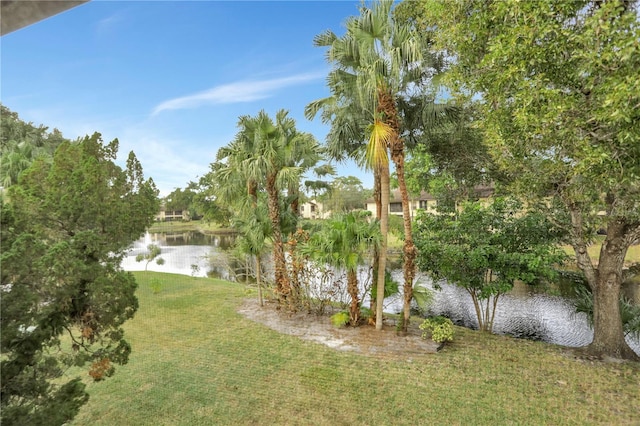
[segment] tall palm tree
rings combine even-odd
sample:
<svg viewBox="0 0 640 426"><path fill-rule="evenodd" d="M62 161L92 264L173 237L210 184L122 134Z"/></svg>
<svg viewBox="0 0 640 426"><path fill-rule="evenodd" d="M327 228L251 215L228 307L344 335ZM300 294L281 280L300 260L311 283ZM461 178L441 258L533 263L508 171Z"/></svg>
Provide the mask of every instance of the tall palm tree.
<svg viewBox="0 0 640 426"><path fill-rule="evenodd" d="M354 212L336 215L324 222L322 229L310 237L305 250L313 260L346 270L348 290L350 297L350 325L357 326L361 317L359 292L357 274L358 267L364 264L367 257L380 242L381 237L378 226L375 222L369 222L365 214Z"/></svg>
<svg viewBox="0 0 640 426"><path fill-rule="evenodd" d="M244 203L247 208L257 214L259 207L259 191L265 191L271 229L269 233L273 244L276 290L281 302L286 300L291 292L290 283L287 271L283 239L282 225L284 218L284 194L287 193L288 203L296 209L301 173L312 167L320 159L320 147L312 135L298 131L295 126L295 122L284 109L277 112L275 122L265 111L261 111L255 116L241 116L238 122L239 132L231 143L218 151L217 162L212 167L212 179L216 181L217 195L221 201L238 207L239 202ZM252 233L254 237L264 232L255 229L262 227L255 216L254 220L256 227Z"/></svg>
<svg viewBox="0 0 640 426"><path fill-rule="evenodd" d="M330 31L317 35L313 42L318 46L328 47L327 59L335 66L328 76L328 84L332 93L330 97L309 104L305 110L306 118L312 118L322 109L322 119L332 123L332 129L329 135L329 152L347 151L349 156L358 156L360 152L366 125L370 135L367 159L378 161L370 164L380 179L380 222L383 239L378 260L378 298L383 297L386 245L384 239L388 229L389 168L385 164L389 150L396 169L402 199L405 237L404 246L404 290L405 296L404 311L404 326L408 325L415 268L416 251L412 237L409 197L404 176L404 146L398 100L405 96L412 84L418 83L423 75L421 68L422 56L418 37L410 25L400 25L395 22L392 15L393 0L379 0L369 8L362 5L359 16L350 18L346 23L347 31L341 38ZM382 329L381 300L377 300L376 315L376 329Z"/></svg>

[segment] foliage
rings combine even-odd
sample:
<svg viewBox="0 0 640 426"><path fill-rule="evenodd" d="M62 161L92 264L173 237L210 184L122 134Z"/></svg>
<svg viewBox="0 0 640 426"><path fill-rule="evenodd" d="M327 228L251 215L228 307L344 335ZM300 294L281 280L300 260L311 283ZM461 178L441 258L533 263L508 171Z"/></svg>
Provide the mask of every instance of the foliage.
<svg viewBox="0 0 640 426"><path fill-rule="evenodd" d="M532 285L542 278L552 278L555 273L553 266L564 260L566 254L555 244L562 235L541 213L524 210L522 204L513 199L497 198L486 207L479 202L470 202L463 205L461 211L442 211L437 214L421 212L416 223L416 240L420 251L418 262L421 269L430 272L435 280L444 279L465 289L472 297L480 330L491 332L495 313L499 297L512 288L516 279Z"/></svg>
<svg viewBox="0 0 640 426"><path fill-rule="evenodd" d="M416 283L413 290L412 294L415 301L418 307L421 312L426 312L433 303L434 301L434 293L428 288L417 283Z"/></svg>
<svg viewBox="0 0 640 426"><path fill-rule="evenodd" d="M432 128L419 128L415 133L408 136L416 145L406 163L407 185L414 194L426 190L437 198L438 204L455 205L456 202L472 200L474 196L474 187L502 181L503 177L497 172L483 139L482 133L474 123L480 118L479 111L471 104L461 108L457 120Z"/></svg>
<svg viewBox="0 0 640 426"><path fill-rule="evenodd" d="M318 199L325 204L327 210L336 213L347 212L352 210L365 208L367 199L370 194L370 191L365 190L360 179L352 176L336 177L330 184L330 190Z"/></svg>
<svg viewBox="0 0 640 426"><path fill-rule="evenodd" d="M389 215L389 231L397 237L401 239L404 237L403 219L401 216L395 215Z"/></svg>
<svg viewBox="0 0 640 426"><path fill-rule="evenodd" d="M137 255L135 260L138 262L146 261L145 266L145 271L147 270L149 263L155 260L157 265L163 265L165 261L163 258L159 257L161 253L161 248L157 245L151 244L147 246L148 252L146 253L142 253Z"/></svg>
<svg viewBox="0 0 640 426"><path fill-rule="evenodd" d="M329 176L333 177L337 174L334 166L329 164L323 164L313 168L313 174L318 178L315 180L306 180L304 183L305 189L310 192L313 199L329 195L332 191L332 184L322 179Z"/></svg>
<svg viewBox="0 0 640 426"><path fill-rule="evenodd" d="M360 266L364 265L366 260L372 256L374 250L379 244L381 238L377 222L369 220L368 214L360 211L334 215L325 221L320 231L311 235L305 245L300 247L300 251L310 257L313 261L327 264L335 268L344 269L347 275L348 289L351 298L350 317L350 322L353 326L358 325L360 317L360 300L357 273Z"/></svg>
<svg viewBox="0 0 640 426"><path fill-rule="evenodd" d="M56 148L65 140L60 132L55 128L51 133L43 124L37 127L30 123L26 123L20 119L17 113L13 112L0 103L0 186L7 188L18 182L19 175L31 165L38 158L50 163Z"/></svg>
<svg viewBox="0 0 640 426"><path fill-rule="evenodd" d="M399 293L399 283L395 280L393 278L389 270L385 270L385 278L384 297L385 299ZM377 285L377 281L374 281L372 285L370 291L372 299L378 294Z"/></svg>
<svg viewBox="0 0 640 426"><path fill-rule="evenodd" d="M233 214L229 207L220 201L216 193L219 188L220 182L216 181L211 171L200 178L197 185L196 193L193 198L193 205L198 215L202 215L203 220L219 224L221 226L226 227L230 224Z"/></svg>
<svg viewBox="0 0 640 426"><path fill-rule="evenodd" d="M448 318L441 316L437 316L425 319L419 327L423 331L422 338L426 339L430 336L433 341L437 343L443 343L453 341L454 337L454 331L453 322Z"/></svg>
<svg viewBox="0 0 640 426"><path fill-rule="evenodd" d="M149 286L154 294L158 294L161 292L162 288L162 284L160 280L158 279L152 279Z"/></svg>
<svg viewBox="0 0 640 426"><path fill-rule="evenodd" d="M405 149L401 134L402 100L411 94L420 92L419 84L423 78L426 65L418 41L418 36L413 27L396 22L392 13L394 5L393 0L378 0L369 6L362 3L360 7L360 15L351 17L346 21L346 33L340 37L330 30L315 36L314 45L328 48L327 57L332 66L327 80L331 96L310 103L305 109L305 116L311 119L320 111L323 122L332 124L328 136L327 151L336 161L348 156L374 172L375 198L378 204L379 220L382 238L377 260L377 282L383 283L385 273L388 226L389 184L389 159L395 164L403 205L404 227L405 317L407 324L409 319L408 303L415 273L415 249L412 238L407 193L404 176L404 161ZM383 289L380 284L376 302L376 329L382 330ZM420 117L440 115L425 102L413 109ZM423 95L414 97L423 101Z"/></svg>
<svg viewBox="0 0 640 426"><path fill-rule="evenodd" d="M2 203L1 276L1 399L3 424L62 424L70 420L87 400L83 382L64 371L71 365L81 367L90 362L97 378L111 373L113 364L126 364L131 348L124 338L122 324L133 316L139 306L135 296L136 282L130 273L122 271L120 264L130 244L141 236L157 212L157 191L152 181L143 179L142 169L134 154L130 153L125 170L114 164L118 146L117 139L105 145L97 133L76 143L63 142L58 148L51 164L39 158L20 177L19 183L9 187L9 203Z"/></svg>
<svg viewBox="0 0 640 426"><path fill-rule="evenodd" d="M457 96L476 100L483 118L477 121L495 163L510 183L510 188L526 196L533 202L543 200L554 207L548 215L565 227L576 255L577 265L583 272L596 299L594 317L594 339L589 348L593 354L638 359L625 342L618 308L624 253L640 236L640 82L636 76L640 65L640 22L637 11L637 2L620 0L588 0L565 2L542 0L536 2L467 0L449 1L432 0L421 4L426 29L451 59L450 85ZM597 263L590 260L587 249L597 230L605 227L606 237Z"/></svg>
<svg viewBox="0 0 640 426"><path fill-rule="evenodd" d="M200 266L197 264L192 264L190 265L191 271L191 276L195 277L199 274L200 270Z"/></svg>
<svg viewBox="0 0 640 426"><path fill-rule="evenodd" d="M274 261L276 293L281 303L288 302L291 309L296 309L294 297L288 299L292 292L284 246L287 236L296 230L299 211L301 178L307 171L312 169L321 158L321 149L313 135L297 130L295 122L284 109L276 113L275 120L262 110L255 116L241 116L238 121L239 130L233 141L218 151L216 161L211 164L211 172L200 182L209 186L211 197L220 205L233 212L239 218L235 222L242 234L243 247L258 263L265 246L265 239L270 238ZM256 272L261 271L260 267L256 265Z"/></svg>
<svg viewBox="0 0 640 426"><path fill-rule="evenodd" d="M347 309L349 304L348 300L345 296L347 293L347 286L343 275L336 274L335 268L315 262L307 262L299 278L301 283L300 300L301 306L309 312L318 315L324 315L329 308L337 304L342 309Z"/></svg>
<svg viewBox="0 0 640 426"><path fill-rule="evenodd" d="M348 324L349 324L350 320L350 316L349 312L345 311L340 311L340 312L333 314L330 318L331 322L334 326L338 328L343 327Z"/></svg>
<svg viewBox="0 0 640 426"><path fill-rule="evenodd" d="M185 189L177 188L168 195L163 198L165 208L170 211L183 211L189 213L185 216L190 220L195 219L199 219L202 217L198 202L198 184L190 181Z"/></svg>

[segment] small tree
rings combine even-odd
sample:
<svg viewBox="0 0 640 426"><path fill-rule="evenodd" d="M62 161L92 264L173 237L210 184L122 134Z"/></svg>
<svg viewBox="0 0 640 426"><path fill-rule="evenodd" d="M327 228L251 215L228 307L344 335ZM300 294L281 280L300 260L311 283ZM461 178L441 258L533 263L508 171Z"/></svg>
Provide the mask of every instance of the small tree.
<svg viewBox="0 0 640 426"><path fill-rule="evenodd" d="M381 237L377 223L368 221L368 214L361 212L352 212L344 214L337 215L324 222L323 228L318 232L312 235L306 245L301 251L310 256L314 261L325 263L338 268L345 268L347 275L348 291L351 300L349 312L349 321L352 326L358 325L360 318L360 301L357 274L358 267L364 264L367 255L372 254L374 246L378 245Z"/></svg>
<svg viewBox="0 0 640 426"><path fill-rule="evenodd" d="M161 248L157 245L151 244L147 246L148 252L145 254L138 254L136 257L136 262L146 261L145 267L145 271L147 271L149 263L155 260L157 265L162 265L166 262L163 258L159 257L161 253Z"/></svg>
<svg viewBox="0 0 640 426"><path fill-rule="evenodd" d="M566 255L556 244L560 235L542 214L524 211L521 204L514 200L498 198L485 208L480 202L467 202L460 211L449 211L438 214L422 213L417 220L417 239L419 250L419 268L431 273L435 280L444 279L465 289L472 298L477 317L479 329L486 332L492 331L496 308L500 296L512 289L515 279L531 285L542 277L551 278L554 274L553 266L563 261Z"/></svg>

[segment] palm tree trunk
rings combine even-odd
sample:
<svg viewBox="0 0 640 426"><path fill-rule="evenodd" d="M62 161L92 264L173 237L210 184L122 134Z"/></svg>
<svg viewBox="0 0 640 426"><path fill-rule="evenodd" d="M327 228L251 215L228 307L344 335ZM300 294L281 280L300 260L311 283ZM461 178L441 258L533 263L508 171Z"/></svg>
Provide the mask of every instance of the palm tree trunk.
<svg viewBox="0 0 640 426"><path fill-rule="evenodd" d="M300 200L299 193L299 187L296 185L290 185L288 189L288 196L290 197L291 201L290 207L291 207L292 212L296 217L300 216L300 208L299 204Z"/></svg>
<svg viewBox="0 0 640 426"><path fill-rule="evenodd" d="M385 279L388 238L387 239L388 229L389 201L390 193L390 183L389 168L387 164L386 166L380 168L380 190L381 198L380 227L382 235L378 260L377 283L376 308L376 330L382 330L383 322L383 308L385 285Z"/></svg>
<svg viewBox="0 0 640 426"><path fill-rule="evenodd" d="M290 292L290 286L286 269L286 262L280 226L280 216L278 191L276 185L276 174L269 174L267 177L266 187L268 196L268 204L269 214L272 226L273 250L275 269L276 292L280 303L285 303Z"/></svg>
<svg viewBox="0 0 640 426"><path fill-rule="evenodd" d="M410 205L410 201L405 178L405 151L404 142L400 136L400 126L396 103L392 94L380 88L378 94L379 109L384 113L386 123L393 131L390 141L391 158L394 163L402 202L404 234L403 256L403 268L404 282L403 291L404 295L403 308L403 317L402 328L405 333L408 329L410 318L410 311L411 301L413 297L413 284L416 269L415 260L417 253L412 237L412 229Z"/></svg>
<svg viewBox="0 0 640 426"><path fill-rule="evenodd" d="M256 280L258 288L258 292L259 302L261 307L264 306L264 302L262 289L261 276L261 265L260 256L259 254L255 256L256 278Z"/></svg>
<svg viewBox="0 0 640 426"><path fill-rule="evenodd" d="M349 270L347 273L347 278L348 292L350 296L351 300L350 307L350 322L351 326L357 326L360 318L360 303L358 289L357 270Z"/></svg>
<svg viewBox="0 0 640 426"><path fill-rule="evenodd" d="M410 209L410 202L405 180L404 165L404 148L402 140L396 136L397 141L392 144L392 158L395 164L397 177L402 200L404 235L404 243L403 248L404 262L403 266L404 284L403 291L404 295L403 312L404 316L403 327L403 331L407 332L410 319L410 311L411 301L413 297L413 285L416 267L415 262L417 251L412 238L412 221Z"/></svg>
<svg viewBox="0 0 640 426"><path fill-rule="evenodd" d="M374 181L373 196L376 206L376 218L380 221L382 210L380 192L380 171L376 168L374 171ZM370 320L370 324L374 324L376 319L377 294L373 294L373 291L370 298L370 310L372 317ZM377 246L374 250L372 269L376 275L375 281L377 284L377 277L380 261L380 250Z"/></svg>

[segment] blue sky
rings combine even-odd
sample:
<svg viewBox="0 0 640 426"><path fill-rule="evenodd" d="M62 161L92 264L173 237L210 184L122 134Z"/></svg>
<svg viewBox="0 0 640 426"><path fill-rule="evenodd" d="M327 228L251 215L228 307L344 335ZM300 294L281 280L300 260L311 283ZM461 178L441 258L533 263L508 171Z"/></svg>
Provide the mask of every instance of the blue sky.
<svg viewBox="0 0 640 426"><path fill-rule="evenodd" d="M289 110L299 129L313 133L323 144L328 130L319 120L307 121L303 114L304 105L329 94L324 82L330 66L325 61L325 49L313 47L313 37L328 29L342 35L346 18L358 14L359 0L325 1L93 1L1 37L1 102L24 120L57 128L70 140L98 130L106 142L118 137L120 144L120 156L123 160L131 149L135 152L148 176L152 176L163 196L206 173L218 149L231 141L237 131L238 116L257 114L262 108L273 116L281 108ZM339 176L358 176L366 187L372 187L371 175L352 164L338 165Z"/></svg>

